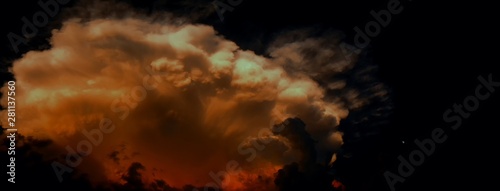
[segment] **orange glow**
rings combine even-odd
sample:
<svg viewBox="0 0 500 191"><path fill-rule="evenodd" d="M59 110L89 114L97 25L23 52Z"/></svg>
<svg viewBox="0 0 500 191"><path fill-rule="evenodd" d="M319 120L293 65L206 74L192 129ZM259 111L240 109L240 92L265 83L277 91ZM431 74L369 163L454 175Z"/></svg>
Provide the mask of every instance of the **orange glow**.
<svg viewBox="0 0 500 191"><path fill-rule="evenodd" d="M342 104L325 101L325 90L315 81L297 70L293 75L285 70L279 60L267 58L250 51L241 50L235 43L218 36L212 27L186 24L181 26L155 23L130 18L121 20L107 19L93 19L84 24L74 21L66 21L60 30L55 30L51 40L52 49L41 51L32 51L13 63L13 72L17 80L18 125L27 136L50 138L63 147L67 145L74 149L81 140L88 140L81 131L98 129L100 120L105 117L111 119L116 128L113 132L103 135L102 143L94 146L91 154L83 159L90 161L99 161L105 170L96 173L104 173L106 178L117 180L131 163L137 161L145 166L144 177L150 180L163 179L171 185L180 186L187 184L202 186L211 180L209 172L224 168L227 161L245 158L249 155L238 153L238 146L255 137L262 128L269 128L277 121L290 117L300 117L312 132L334 132L340 118L347 116L347 111ZM267 162L262 157L243 167L241 172L229 176L222 186L228 190L242 190L253 182L264 182L259 190L270 190L274 173L283 163L283 150L280 146L275 152L261 151L270 157ZM119 151L119 157L112 160L109 155L120 145L127 148ZM88 162L77 167L85 172L96 171ZM331 136L341 144L342 136Z"/></svg>
<svg viewBox="0 0 500 191"><path fill-rule="evenodd" d="M332 182L332 186L337 190L345 191L346 189L345 185L343 185L340 181L336 180L333 180Z"/></svg>

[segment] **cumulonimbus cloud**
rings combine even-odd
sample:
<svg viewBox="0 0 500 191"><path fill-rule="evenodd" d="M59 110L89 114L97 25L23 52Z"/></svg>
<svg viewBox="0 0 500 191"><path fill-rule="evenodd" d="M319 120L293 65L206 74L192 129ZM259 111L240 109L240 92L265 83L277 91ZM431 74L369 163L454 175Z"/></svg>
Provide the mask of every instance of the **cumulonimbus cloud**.
<svg viewBox="0 0 500 191"><path fill-rule="evenodd" d="M117 129L111 134L105 136L103 143L94 149L90 157L103 161L106 165L104 174L109 178L119 180L119 172L125 171L133 159L155 169L143 175L152 179L160 178L175 186L187 184L200 185L210 181L209 172L225 168L226 162L240 157L238 146L254 136L261 130L290 117L300 117L307 125L307 130L324 148L334 150L342 144L342 135L336 129L340 119L347 116L351 108L361 107L371 99L364 96L339 75L352 69L354 62L342 62L339 58L338 41L326 44L331 37L288 39L286 35L276 41L269 49L270 57L258 55L251 51L240 49L237 44L222 37L210 26L198 24L177 24L150 20L138 17L117 18L72 19L65 21L60 29L53 31L50 50L30 51L14 62L12 70L16 79L16 91L18 126L24 135L51 139L57 144L74 146L82 130L98 127L100 120L105 117L112 119ZM263 152L261 157L233 178L247 182L260 173L272 177L272 173L256 170L260 164L274 168L288 161L279 158L285 152L294 153L284 137L271 137L276 152ZM165 74L158 78L151 78L149 82L156 85L154 89L146 92L145 99L133 104L127 103L126 98L135 87L144 83L144 76L149 75L148 69ZM119 164L116 151L111 160L110 156L118 145L126 145L128 154ZM244 183L224 183L228 188L248 186ZM377 87L375 95L385 96L383 87ZM118 107L125 107L129 111L124 119L119 119L124 113Z"/></svg>

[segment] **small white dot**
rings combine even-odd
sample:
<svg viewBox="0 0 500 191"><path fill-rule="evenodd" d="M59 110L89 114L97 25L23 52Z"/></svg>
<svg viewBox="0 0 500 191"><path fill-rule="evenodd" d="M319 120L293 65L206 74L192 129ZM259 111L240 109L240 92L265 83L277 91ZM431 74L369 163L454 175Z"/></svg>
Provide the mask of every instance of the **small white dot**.
<svg viewBox="0 0 500 191"><path fill-rule="evenodd" d="M405 144L405 141L402 141L403 144Z"/></svg>

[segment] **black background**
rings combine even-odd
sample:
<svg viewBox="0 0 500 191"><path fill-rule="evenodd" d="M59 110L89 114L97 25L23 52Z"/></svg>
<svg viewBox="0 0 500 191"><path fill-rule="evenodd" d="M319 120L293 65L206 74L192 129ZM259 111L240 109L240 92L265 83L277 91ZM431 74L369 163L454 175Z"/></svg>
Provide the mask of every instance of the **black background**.
<svg viewBox="0 0 500 191"><path fill-rule="evenodd" d="M385 158L389 169L396 170L398 162L394 158L400 154L406 157L409 152L416 148L412 143L415 138L423 139L429 137L433 128L442 127L447 130L448 140L444 143L437 146L436 152L403 183L397 185L397 190L450 190L459 189L470 190L495 189L498 176L498 163L497 150L498 140L497 130L500 126L497 109L500 105L500 88L486 100L481 102L478 110L471 115L457 131L449 131L449 124L444 123L442 117L444 111L451 108L454 103L462 103L465 97L472 95L479 82L476 78L480 75L486 76L491 73L494 80L499 81L497 34L498 15L492 10L495 6L490 3L453 1L445 2L426 2L418 0L408 1L401 0L404 10L399 15L393 15L391 23L375 38L367 49L374 61L380 68L379 76L392 90L392 96L395 105L393 121L389 131L385 132L384 149L393 159ZM231 12L225 12L225 22L220 22L216 14L200 21L212 25L223 35L239 43L242 48L254 50L258 53L262 53L266 45L280 30L305 27L332 28L343 31L346 35L346 39L353 39L355 25L363 28L366 23L373 20L370 11L386 9L388 0L364 1L359 0L326 2L318 0L300 1L282 1L245 0ZM13 52L7 38L8 31L20 34L23 16L30 17L40 9L35 1L8 1L1 4L1 20L2 28L0 36L1 68L0 79L4 82L12 77L6 70L11 61L22 55ZM30 48L42 49L48 47L45 42L50 35L50 29L59 27L55 17L47 28L42 29L30 44L21 48L23 53ZM127 1L139 8L146 10L157 9L152 1ZM377 179L371 190L389 190L384 179ZM179 8L168 4L158 8L167 10ZM7 180L0 180L2 186Z"/></svg>

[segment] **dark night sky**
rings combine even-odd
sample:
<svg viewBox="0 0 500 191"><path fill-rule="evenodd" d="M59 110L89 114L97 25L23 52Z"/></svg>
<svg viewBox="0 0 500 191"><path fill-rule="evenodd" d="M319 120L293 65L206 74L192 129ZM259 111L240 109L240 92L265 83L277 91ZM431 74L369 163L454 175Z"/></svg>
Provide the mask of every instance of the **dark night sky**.
<svg viewBox="0 0 500 191"><path fill-rule="evenodd" d="M436 152L426 160L406 182L398 185L397 190L480 190L492 187L494 190L498 171L497 142L498 138L496 128L500 127L497 116L500 103L500 88L486 100L481 102L478 110L471 115L457 131L451 131L442 118L443 112L473 93L479 83L477 76L492 74L494 80L500 81L500 73L497 66L497 33L495 29L498 16L492 9L495 5L456 1L438 3L415 0L411 2L402 0L404 9L401 14L393 15L392 20L364 51L372 58L374 63L379 66L379 76L392 91L392 97L395 106L392 121L384 131L382 139L377 142L384 154L385 163L393 170L397 168L396 157L400 154L407 156L408 152L416 148L412 142L416 138L427 138L435 127L443 127L449 135L446 142L437 146ZM358 0L325 2L320 0L298 1L277 1L243 0L243 3L224 15L226 19L224 23L219 22L216 13L200 21L212 25L224 36L236 42L243 48L262 53L269 42L283 30L305 27L312 27L320 31L331 29L340 30L346 34L346 41L351 42L354 36L353 26L363 26L374 18L368 12L385 8L388 0L364 1ZM18 33L22 24L20 17L30 16L39 9L35 1L19 2L3 2L1 22L3 24L0 41L2 56L1 77L2 83L11 77L5 73L5 63L21 55L12 53L6 36L9 30ZM145 10L152 9L152 1L131 0L132 4ZM379 177L374 180L373 190L388 190L385 181ZM183 8L173 3L156 8L177 11ZM350 166L353 172L362 172L361 163ZM43 33L38 40L31 45L43 44ZM362 151L372 143L368 142L358 147ZM6 182L1 180L2 185Z"/></svg>

